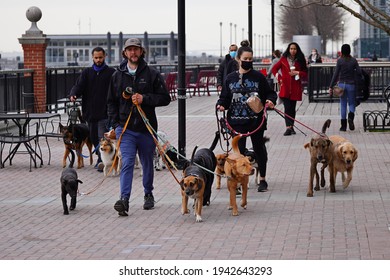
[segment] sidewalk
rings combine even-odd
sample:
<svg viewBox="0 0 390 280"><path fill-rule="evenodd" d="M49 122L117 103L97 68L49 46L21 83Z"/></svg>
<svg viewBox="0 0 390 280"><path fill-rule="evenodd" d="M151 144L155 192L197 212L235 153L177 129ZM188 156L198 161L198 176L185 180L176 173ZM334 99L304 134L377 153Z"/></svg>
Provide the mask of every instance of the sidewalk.
<svg viewBox="0 0 390 280"><path fill-rule="evenodd" d="M209 259L314 260L390 260L390 190L388 182L390 178L390 133L372 133L363 131L362 116L365 109L385 109L385 103L370 103L359 105L356 115L356 130L342 134L354 143L359 151L351 184L344 191L338 175L335 194L326 188L314 193L314 198L306 197L310 164L309 153L302 146L310 140L312 133L302 126L298 126L307 136L297 131L297 135L284 137L284 120L274 112L270 112L266 135L272 139L267 143L269 160L267 176L269 191L265 193L258 193L251 176L247 210L239 209L240 215L234 218L227 209L229 198L225 180L220 191L213 187L211 205L202 210L203 223L196 223L193 215L180 215L181 197L180 188L168 170L156 171L154 196L157 202L154 210L142 211L143 191L139 169L135 170L135 180L130 204L129 217L119 217L113 207L119 195L119 177L108 177L96 191L87 196L78 197L77 209L68 216L63 215L60 194L60 179L63 148L62 140L49 139L52 150L51 165L47 165L48 155L46 144L41 140L45 166L29 171L29 162L26 155L16 155L12 167L7 163L4 169L0 169L0 259L69 260L87 259L92 260L104 259L163 260ZM217 95L190 98L186 99L186 153L189 157L194 146L209 147L217 129L214 108ZM333 122L326 134L339 134L339 116L337 103L309 103L306 97L299 105L297 119L313 129L320 130L325 120L329 117ZM158 108L159 128L168 134L170 142L177 148L178 131L178 101L173 101L168 107ZM79 177L84 183L79 190L84 193L92 189L102 181L104 176L86 163L86 167L78 171ZM221 148L217 146L215 153L221 152ZM181 179L181 170L176 175Z"/></svg>

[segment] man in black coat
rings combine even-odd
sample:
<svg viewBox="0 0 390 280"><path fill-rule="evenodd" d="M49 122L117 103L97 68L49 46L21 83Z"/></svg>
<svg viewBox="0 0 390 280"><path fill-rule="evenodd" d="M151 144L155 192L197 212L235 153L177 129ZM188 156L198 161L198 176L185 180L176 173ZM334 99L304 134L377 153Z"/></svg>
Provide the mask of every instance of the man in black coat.
<svg viewBox="0 0 390 280"><path fill-rule="evenodd" d="M236 44L231 44L229 47L229 54L226 54L225 58L220 64L217 73L217 89L219 93L222 89L222 86L227 75L232 72L238 70L238 64L235 60L235 58L238 48Z"/></svg>
<svg viewBox="0 0 390 280"><path fill-rule="evenodd" d="M95 147L98 158L96 168L101 161L99 150L96 148L99 144L100 139L103 138L104 134L107 130L108 117L107 116L107 95L111 77L115 70L107 65L105 62L106 53L104 49L100 47L96 47L92 51L93 66L84 69L69 93L70 101L74 102L77 98L82 97L82 107L83 119L87 122L90 132L90 139ZM104 166L102 166L97 170L102 171Z"/></svg>

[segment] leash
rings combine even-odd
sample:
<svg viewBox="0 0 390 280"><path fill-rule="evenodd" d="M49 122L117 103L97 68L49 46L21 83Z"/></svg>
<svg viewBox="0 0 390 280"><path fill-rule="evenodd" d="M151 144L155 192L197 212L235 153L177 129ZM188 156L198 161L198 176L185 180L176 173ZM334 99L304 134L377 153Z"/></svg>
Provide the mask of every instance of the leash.
<svg viewBox="0 0 390 280"><path fill-rule="evenodd" d="M309 130L321 136L323 136L323 133L321 133L313 129L301 122L285 113L278 109L274 107L274 109L278 114L284 118L287 117L294 121L298 123ZM307 135L300 130L305 136ZM296 127L295 124L294 127Z"/></svg>
<svg viewBox="0 0 390 280"><path fill-rule="evenodd" d="M222 117L219 117L218 112L220 111L216 109L216 115L218 132L223 135L223 140L222 140L220 136L219 140L220 146L222 150L226 153L228 153L230 152L232 148L231 147L229 148L230 143L229 140L230 140L232 136L231 131L227 128L225 119L226 121L225 111L222 112ZM222 142L224 140L226 143L226 151L224 148Z"/></svg>

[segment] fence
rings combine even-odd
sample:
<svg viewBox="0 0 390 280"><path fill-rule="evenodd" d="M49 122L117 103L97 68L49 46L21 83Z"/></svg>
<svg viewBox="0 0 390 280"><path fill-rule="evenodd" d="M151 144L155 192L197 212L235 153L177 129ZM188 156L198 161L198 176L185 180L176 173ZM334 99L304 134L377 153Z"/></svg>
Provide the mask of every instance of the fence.
<svg viewBox="0 0 390 280"><path fill-rule="evenodd" d="M0 71L0 112L18 112L22 110L26 110L28 105L33 103L33 70L29 69L23 70ZM47 110L56 112L65 109L63 100L69 93L71 89L84 67L57 67L46 69L46 88ZM328 89L335 67L335 63L324 63L310 66L309 70L307 90L309 97L309 102L331 102L335 99L328 95ZM390 63L386 62L360 62L360 66L370 74L371 80L369 101L384 101L383 91L390 83ZM205 64L190 64L186 65L186 71L193 71L190 83L195 83L200 71L217 69L219 65L203 63ZM178 64L156 64L151 66L155 67L162 73L176 72L178 68ZM268 68L270 64L264 64L254 63L254 68L261 71Z"/></svg>

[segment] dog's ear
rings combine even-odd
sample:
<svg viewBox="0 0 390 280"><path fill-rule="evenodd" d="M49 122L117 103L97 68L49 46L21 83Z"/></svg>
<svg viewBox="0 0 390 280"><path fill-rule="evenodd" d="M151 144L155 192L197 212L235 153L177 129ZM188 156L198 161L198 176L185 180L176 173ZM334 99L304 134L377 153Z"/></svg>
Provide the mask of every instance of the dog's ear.
<svg viewBox="0 0 390 280"><path fill-rule="evenodd" d="M339 158L343 158L343 153L342 155L343 151L343 145L339 145L339 147L337 147L337 154Z"/></svg>
<svg viewBox="0 0 390 280"><path fill-rule="evenodd" d="M203 179L197 178L196 181L197 185L197 189L200 190L204 187L205 183Z"/></svg>
<svg viewBox="0 0 390 280"><path fill-rule="evenodd" d="M65 127L60 123L59 124L59 128L61 133L63 133Z"/></svg>
<svg viewBox="0 0 390 280"><path fill-rule="evenodd" d="M357 160L356 159L358 158L358 150L355 148L353 148L354 153L353 158L353 162Z"/></svg>
<svg viewBox="0 0 390 280"><path fill-rule="evenodd" d="M236 162L236 161L228 157L226 159L226 163L227 161L230 165L234 165Z"/></svg>
<svg viewBox="0 0 390 280"><path fill-rule="evenodd" d="M182 179L179 183L182 190L184 190L184 179Z"/></svg>
<svg viewBox="0 0 390 280"><path fill-rule="evenodd" d="M77 179L77 183L78 182L82 184L83 182L81 180Z"/></svg>
<svg viewBox="0 0 390 280"><path fill-rule="evenodd" d="M330 147L332 144L332 142L328 139L325 141L327 142L327 146Z"/></svg>
<svg viewBox="0 0 390 280"><path fill-rule="evenodd" d="M306 149L310 147L310 145L312 145L311 141L310 143L305 143L304 146L305 150Z"/></svg>

